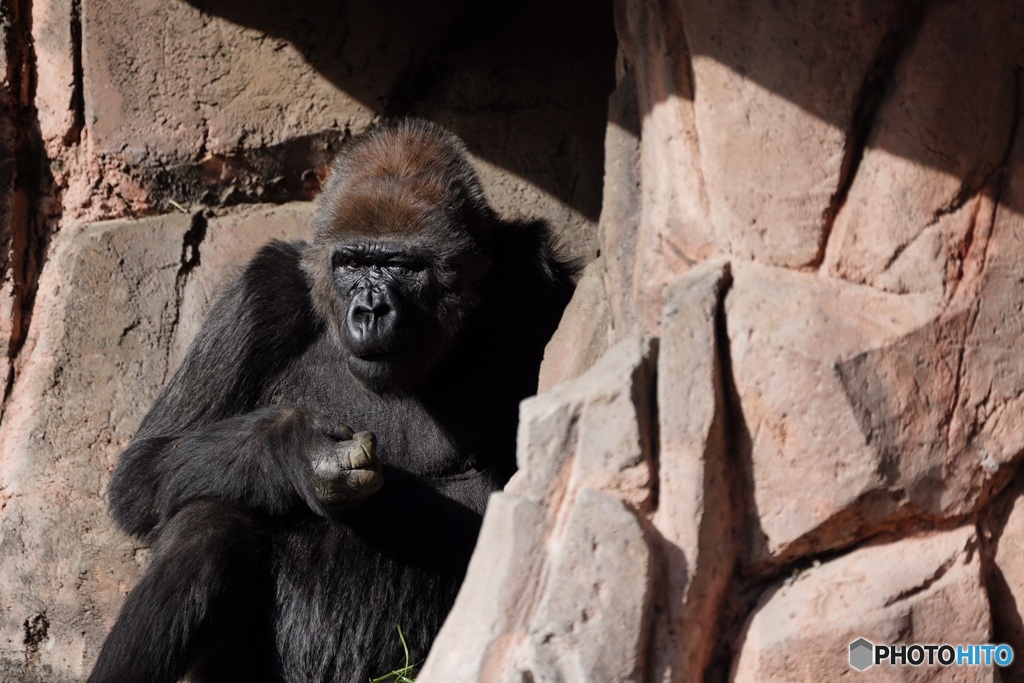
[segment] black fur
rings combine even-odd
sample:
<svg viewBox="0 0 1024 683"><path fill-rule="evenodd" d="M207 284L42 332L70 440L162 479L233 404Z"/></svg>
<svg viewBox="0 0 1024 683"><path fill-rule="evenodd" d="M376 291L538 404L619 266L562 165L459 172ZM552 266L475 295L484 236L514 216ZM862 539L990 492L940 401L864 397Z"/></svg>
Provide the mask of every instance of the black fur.
<svg viewBox="0 0 1024 683"><path fill-rule="evenodd" d="M515 468L514 446L518 401L533 392L543 348L571 294L574 268L556 256L545 224L500 221L487 205L459 140L423 121L387 124L353 142L336 166L319 204L316 236L311 244L274 242L264 247L217 300L180 367L156 401L118 463L109 488L111 514L127 532L153 542L153 557L141 581L131 592L89 679L91 683L135 681L171 683L188 674L193 681L316 682L366 681L403 663L396 625L402 627L417 662L424 659L462 581L489 494L503 486ZM413 378L370 390L347 369L353 351L346 337L358 286L385 299L380 311L404 310L402 338L430 339L431 348L415 352ZM353 438L346 427L375 434L384 483L379 491L343 510L330 507L313 483L312 454ZM415 288L409 270L374 267L360 285L326 261L350 246L373 248L383 240L427 260ZM380 195L381 214L363 206ZM381 345L390 343L390 327L380 328ZM423 328L436 324L441 331L433 338Z"/></svg>

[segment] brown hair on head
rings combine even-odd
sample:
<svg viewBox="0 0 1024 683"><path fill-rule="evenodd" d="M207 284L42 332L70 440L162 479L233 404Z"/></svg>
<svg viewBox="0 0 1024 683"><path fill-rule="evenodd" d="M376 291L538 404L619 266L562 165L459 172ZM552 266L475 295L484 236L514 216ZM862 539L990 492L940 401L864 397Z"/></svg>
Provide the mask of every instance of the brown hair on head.
<svg viewBox="0 0 1024 683"><path fill-rule="evenodd" d="M349 235L376 237L392 235L401 236L427 231L439 223L466 228L472 236L479 238L493 219L465 147L459 138L437 125L418 119L403 119L381 123L353 139L333 163L328 180L319 197L315 222L316 240L336 239Z"/></svg>

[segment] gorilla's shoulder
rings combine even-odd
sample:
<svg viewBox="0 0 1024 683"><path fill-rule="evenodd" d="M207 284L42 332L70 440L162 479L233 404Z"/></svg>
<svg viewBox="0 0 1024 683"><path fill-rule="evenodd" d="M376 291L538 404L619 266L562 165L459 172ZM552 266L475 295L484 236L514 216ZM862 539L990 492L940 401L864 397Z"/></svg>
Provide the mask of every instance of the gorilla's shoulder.
<svg viewBox="0 0 1024 683"><path fill-rule="evenodd" d="M226 289L210 311L208 321L214 327L232 328L234 336L241 334L253 337L252 341L262 346L268 344L275 346L293 342L298 338L317 334L317 322L312 307L308 282L301 266L302 253L309 246L303 241L287 242L275 240L263 246L255 253L236 278Z"/></svg>
<svg viewBox="0 0 1024 683"><path fill-rule="evenodd" d="M268 294L287 297L305 294L307 299L309 288L301 267L302 252L309 247L305 241L286 242L279 240L273 240L260 248L252 257L245 267L241 275L239 284L244 287L246 292L253 295L263 295Z"/></svg>

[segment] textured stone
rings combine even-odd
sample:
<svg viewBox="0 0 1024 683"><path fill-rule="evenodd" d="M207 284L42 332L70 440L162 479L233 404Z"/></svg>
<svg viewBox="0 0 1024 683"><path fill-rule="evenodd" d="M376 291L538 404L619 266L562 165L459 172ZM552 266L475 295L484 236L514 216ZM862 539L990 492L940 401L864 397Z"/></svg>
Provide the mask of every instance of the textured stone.
<svg viewBox="0 0 1024 683"><path fill-rule="evenodd" d="M658 362L658 506L651 519L661 542L668 585L656 596L657 621L653 648L656 680L685 682L702 679L717 638L718 613L732 571L735 555L725 424L727 410L721 367L721 349L718 329L723 296L729 283L729 264L711 261L698 265L667 289Z"/></svg>
<svg viewBox="0 0 1024 683"><path fill-rule="evenodd" d="M543 584L541 597L532 620L526 661L518 670L530 671L534 681L562 681L569 683L644 681L645 677L648 628L648 608L651 597L652 557L643 529L635 514L616 496L582 487L567 512L558 547Z"/></svg>
<svg viewBox="0 0 1024 683"><path fill-rule="evenodd" d="M544 20L561 23L576 15L580 1L544 8L542 3L488 11L454 0L425 5L411 0L390 0L386 3L326 5L303 0L282 13L275 7L225 0L163 3L147 0L135 8L133 31L125 31L116 3L100 0L82 4L82 84L85 132L81 146L62 154L58 178L68 213L78 218L136 213L177 203L188 206L310 198L339 144L380 116L417 115L450 127L467 141L492 204L506 216L550 219L574 256L589 260L597 254L595 230L600 204L601 135L605 97L612 86L613 39L609 15L591 13L568 38L554 34ZM517 38L535 46L525 59ZM77 26L77 17L67 12L65 25Z"/></svg>
<svg viewBox="0 0 1024 683"><path fill-rule="evenodd" d="M522 403L518 447L520 469L503 493L492 497L476 551L454 609L419 680L427 681L514 680L641 680L646 666L644 653L648 639L648 614L655 563L643 525L636 513L650 506L654 353L651 339L627 338L614 347L591 370Z"/></svg>
<svg viewBox="0 0 1024 683"><path fill-rule="evenodd" d="M552 512L547 571L567 549L567 520L583 480L622 496L644 515L656 563L647 675L657 680L701 680L711 663L711 681L732 667L736 680L834 680L848 675L847 646L861 635L876 642L988 642L992 637L974 529L922 532L980 515L1024 454L1024 368L1018 348L1024 337L1020 153L1010 138L1019 118L1021 14L1010 2L924 3L845 2L827 7L808 1L770 5L694 0L659 4L624 0L615 4L619 36L618 89L609 104L600 286L607 298L611 342L640 333L659 335L655 494L644 500L641 487L583 476L581 426L588 403L564 388L597 385L604 361L524 405L520 471L510 489ZM598 284L589 280L551 349L548 367L559 378L588 363L591 339L583 328ZM558 652L546 661L528 648L490 672L498 680L602 678ZM736 606L765 578L805 564L818 552L834 558L772 588L735 649L713 644L731 634L727 605ZM875 670L858 675L868 680L993 680L992 670ZM727 256L735 275L721 311L722 266L700 262ZM572 611L591 597L575 588L577 598L558 603L558 617L576 625ZM835 560L835 553L888 531L888 545L867 545ZM732 576L731 531L738 534L740 571ZM998 549L1008 554L1016 523L1012 517ZM538 629L533 644L559 631Z"/></svg>
<svg viewBox="0 0 1024 683"><path fill-rule="evenodd" d="M183 258L194 258L196 262L182 283L177 324L169 357L172 368L177 366L198 328L220 285L240 268L257 247L272 239L310 238L312 234L313 205L304 201L278 206L255 206L210 219L200 235L192 228L198 243L194 251L183 250Z"/></svg>
<svg viewBox="0 0 1024 683"><path fill-rule="evenodd" d="M869 350L837 367L864 430L882 452L885 477L903 482L906 503L933 516L952 516L974 512L1005 481L1024 448L1024 426L1017 417L1024 408L1024 363L1016 349L1024 333L1024 284L1020 277L1020 264L1024 258L1024 219L1012 208L1024 202L1024 141L1019 135L1007 157L998 204L984 193L979 195L971 222L969 243L948 266L957 271L943 296L950 301L939 319L890 347Z"/></svg>
<svg viewBox="0 0 1024 683"><path fill-rule="evenodd" d="M1015 419L1024 385L1024 367L1012 350L1024 324L1015 312L1024 296L1014 265L1021 260L1021 218L1012 212L999 212L990 238L988 223L978 227L978 251L965 256L965 273L953 305L942 307L943 291L899 296L809 276L746 265L736 267L735 284L728 296L727 317L738 406L743 422L739 436L742 449L749 450L752 494L757 518L751 529L751 550L755 562L776 561L847 544L899 519L953 517L975 512L1005 478L1010 465L1024 448L1024 432ZM795 480L805 484L794 491Z"/></svg>
<svg viewBox="0 0 1024 683"><path fill-rule="evenodd" d="M107 516L104 501L105 473L141 415L140 404L151 400L166 372L166 350L159 343L170 330L170 307L180 255L181 234L188 228L188 217L178 216L126 227L105 224L60 242L42 285L30 342L34 346L14 392L0 435L0 502L0 576L4 577L0 659L8 667L24 660L31 671L48 666L56 675L71 679L82 678L125 593L138 574L137 545L117 534ZM22 642L29 624L37 623L39 634L30 644Z"/></svg>
<svg viewBox="0 0 1024 683"><path fill-rule="evenodd" d="M620 150L609 148L608 170L619 170L618 178L606 180L608 186L633 194L639 219L636 231L636 265L622 274L630 278L614 284L611 290L629 292L629 303L622 305L616 322L629 331L635 320L646 333L656 334L661 320L662 289L695 262L717 250L701 159L690 60L687 50L682 3L654 4L630 1L617 4L616 20L622 53L633 72L626 72L623 85L635 87L642 132L634 168L629 166L630 156L625 156L618 167L610 157ZM612 258L628 257L629 251L611 239L628 234L629 224L637 218L619 218L620 212L609 217L620 224L605 229L604 250ZM615 203L628 207L627 200L617 199Z"/></svg>
<svg viewBox="0 0 1024 683"><path fill-rule="evenodd" d="M847 677L868 681L998 681L993 667L873 667L859 673L848 666L848 644L862 637L875 644L991 643L991 631L986 595L981 580L981 561L973 526L946 531L860 548L844 556L807 570L767 590L747 623L737 645L738 655L730 680L734 683L787 683L843 680Z"/></svg>
<svg viewBox="0 0 1024 683"><path fill-rule="evenodd" d="M694 104L699 140L699 158L715 232L724 248L738 258L791 267L809 266L818 260L828 211L841 182L847 136L863 83L874 66L883 38L899 26L900 4L849 0L825 6L813 0L751 5L741 0L719 2L683 1L695 92Z"/></svg>
<svg viewBox="0 0 1024 683"><path fill-rule="evenodd" d="M83 121L79 120L81 113L81 83L76 83L75 64L76 45L72 29L79 17L73 17L75 3L71 0L39 0L31 4L33 45L37 75L37 87L34 99L41 135L52 159L59 154L60 148L77 140Z"/></svg>
<svg viewBox="0 0 1024 683"><path fill-rule="evenodd" d="M21 81L20 44L17 22L18 8L9 4L0 5L0 418L13 374L13 347L17 346L22 326L23 273L27 214L24 192L17 189L19 167L16 152L21 134L17 125L17 116L22 104L19 85Z"/></svg>
<svg viewBox="0 0 1024 683"><path fill-rule="evenodd" d="M587 266L563 315L563 321L546 347L539 375L538 393L542 393L556 384L579 376L595 364L610 346L611 326L610 312L602 276L603 263L600 259Z"/></svg>
<svg viewBox="0 0 1024 683"><path fill-rule="evenodd" d="M105 0L84 3L82 17L85 116L95 148L101 153L117 153L132 166L159 161L201 160L208 154L225 154L242 147L271 147L287 140L347 126L362 127L373 115L369 107L331 85L350 69L349 81L362 86L360 94L372 101L374 95L385 92L404 62L401 51L385 56L371 27L383 20L369 7L365 17L341 5L322 17L319 26L298 26L273 8L247 7L245 21L236 24L183 2L170 3L146 0L135 6L133 30L127 30L119 7ZM301 30L314 31L314 37L330 45L338 64L325 73L309 68L300 48L284 37ZM410 25L429 33L438 29L426 12L410 18ZM374 76L382 80L376 87L369 86L369 61L375 61ZM237 13L228 2L211 8L213 12ZM265 33L244 24L262 23L269 27L276 22L275 29ZM368 22L361 34L350 30L360 17Z"/></svg>
<svg viewBox="0 0 1024 683"><path fill-rule="evenodd" d="M519 470L506 489L544 506L553 506L552 497L584 487L612 492L642 510L649 502L652 477L651 408L653 400L654 353L652 339L628 338L615 346L592 368L579 378L557 385L544 394L528 399L521 404L517 452Z"/></svg>
<svg viewBox="0 0 1024 683"><path fill-rule="evenodd" d="M885 295L876 290L748 266L738 267L727 309L734 378L742 417L741 442L749 441L752 493L757 513L750 549L757 562L838 547L870 534L879 527L907 517L934 518L970 514L987 501L993 487L1005 480L1007 468L1023 447L1016 422L992 419L994 413L1012 409L1024 384L1024 367L1008 356L1016 318L1005 314L1024 298L1013 278L998 276L994 251L981 282L990 284L994 292L982 298L982 311L990 307L999 321L986 328L977 326L977 302L941 310L934 295ZM1020 258L1013 232L1020 219L1007 213L1005 259ZM970 340L981 332L998 338L977 346ZM989 413L968 407L987 402L999 410Z"/></svg>
<svg viewBox="0 0 1024 683"><path fill-rule="evenodd" d="M966 300L967 317L963 339L963 353L957 376L958 386L957 400L950 435L953 453L959 453L966 466L991 472L1019 460L1024 447L1024 367L1021 342L1024 337L1024 214L1024 132L1018 124L1017 138L1004 168L1005 179L999 197L999 205L979 220L972 248L964 259L964 275L955 296ZM1018 110L1018 119L1024 110L1024 94L1022 90Z"/></svg>
<svg viewBox="0 0 1024 683"><path fill-rule="evenodd" d="M0 417L12 369L10 351L20 324L20 303L17 299L14 266L18 260L17 250L22 247L15 240L16 219L14 208L18 199L15 192L16 162L13 152L15 136L14 124L7 108L0 105ZM0 47L2 47L2 33L0 33Z"/></svg>
<svg viewBox="0 0 1024 683"><path fill-rule="evenodd" d="M609 124L606 131L604 145L605 149L604 184L599 232L601 248L602 275L612 322L613 343L627 336L637 325L637 315L633 282L637 256L641 198L637 190L641 183L640 172L639 126L635 75L631 70L620 75L620 81L609 99Z"/></svg>
<svg viewBox="0 0 1024 683"><path fill-rule="evenodd" d="M981 12L977 3L937 3L924 12L921 29L894 70L893 79L899 85L879 106L862 159L843 206L837 216L823 266L830 274L895 292L942 290L955 284L960 259L971 244L980 206L993 193L992 176L1005 158L1015 124L1016 98L1014 90L1006 85L1015 79L1010 51L1014 40L1004 6L989 2ZM971 98L957 95L969 82Z"/></svg>
<svg viewBox="0 0 1024 683"><path fill-rule="evenodd" d="M406 66L406 50L382 51L376 30L383 18L371 7L364 14L347 6L328 7L318 23L308 24L308 10L283 15L271 6L242 6L229 2L203 3L206 12L185 2L144 1L133 7L132 31L127 29L118 3L98 0L81 4L83 120L87 130L76 176L102 177L103 186L90 188L74 185L64 198L74 215L118 215L160 204L170 211L170 199L186 205L202 200L209 204L308 194L318 184L312 168L325 165L348 129L360 130L372 120L374 99L394 86L399 71ZM431 36L440 29L428 16L408 16L410 22ZM344 80L351 87L347 93L334 84ZM363 32L350 30L364 20ZM421 51L423 41L412 42Z"/></svg>
<svg viewBox="0 0 1024 683"><path fill-rule="evenodd" d="M896 491L935 485L932 472L906 473L896 481L889 479L886 465L893 456L884 440L867 429L858 407L873 414L882 409L899 414L898 397L858 390L850 376L860 354L906 342L906 337L933 322L939 312L936 297L886 294L872 289L785 270L733 262L733 284L726 299L726 318L736 396L734 424L741 462L749 461L749 482L756 519L750 521L750 550L755 562L775 561L844 544L873 529L862 521L868 516L874 524L897 512L902 498ZM921 401L950 405L953 392L945 356L957 350L934 342L938 331L921 332L909 353L918 352L937 373L928 387L940 396L922 395ZM914 436L931 441L930 424L908 426ZM910 364L901 376L917 371L917 365Z"/></svg>
<svg viewBox="0 0 1024 683"><path fill-rule="evenodd" d="M196 232L192 218L180 214L129 222L100 223L62 236L43 279L23 367L0 431L0 669L53 680L82 680L146 556L146 550L117 531L107 516L105 494L108 472L174 365L174 348L190 335L200 311L178 305L187 292L199 299L228 273L209 266L245 256L270 237L285 237L305 227L310 213L309 204L268 209L263 207L208 220L208 242L198 242L198 254L183 254L183 235Z"/></svg>

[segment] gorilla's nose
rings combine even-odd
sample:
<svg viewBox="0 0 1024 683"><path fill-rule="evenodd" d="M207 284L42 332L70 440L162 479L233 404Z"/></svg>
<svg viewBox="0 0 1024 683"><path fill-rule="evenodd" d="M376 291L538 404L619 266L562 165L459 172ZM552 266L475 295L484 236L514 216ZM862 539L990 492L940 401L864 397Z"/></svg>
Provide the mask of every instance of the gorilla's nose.
<svg viewBox="0 0 1024 683"><path fill-rule="evenodd" d="M374 353L389 350L396 342L399 312L394 302L387 292L376 292L365 290L355 295L350 303L347 319L348 332L355 352Z"/></svg>
<svg viewBox="0 0 1024 683"><path fill-rule="evenodd" d="M382 302L370 303L369 305L357 304L353 307L353 316L366 319L371 323L389 314L392 309L388 303Z"/></svg>
<svg viewBox="0 0 1024 683"><path fill-rule="evenodd" d="M367 288L356 293L350 303L349 314L349 323L361 326L373 326L383 319L394 314L394 305L387 291L377 291Z"/></svg>

